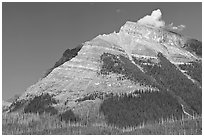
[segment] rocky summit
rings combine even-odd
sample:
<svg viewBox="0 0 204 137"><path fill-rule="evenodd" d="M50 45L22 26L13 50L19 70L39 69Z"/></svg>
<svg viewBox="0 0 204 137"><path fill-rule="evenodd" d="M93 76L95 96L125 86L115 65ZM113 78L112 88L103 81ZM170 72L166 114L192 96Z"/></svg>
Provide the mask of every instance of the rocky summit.
<svg viewBox="0 0 204 137"><path fill-rule="evenodd" d="M81 119L85 118L88 113L93 120L99 115L103 115L107 123L122 126L137 125L143 122L149 122L173 116L179 119L184 115L191 116L202 113L202 50L202 43L194 39L187 38L177 31L177 27L166 27L160 17L155 13L147 16L137 22L128 21L120 28L119 32L114 32L110 34L106 34L100 35L89 41L83 43L79 46L73 49L69 49L65 51L61 59L50 69L46 73L43 78L33 85L28 88L25 93L10 105L9 112L13 112L17 111L23 113L46 112L56 114L62 114L66 111L71 111ZM156 11L160 14L160 9ZM147 22L149 18L152 22ZM158 21L160 25L155 25Z"/></svg>

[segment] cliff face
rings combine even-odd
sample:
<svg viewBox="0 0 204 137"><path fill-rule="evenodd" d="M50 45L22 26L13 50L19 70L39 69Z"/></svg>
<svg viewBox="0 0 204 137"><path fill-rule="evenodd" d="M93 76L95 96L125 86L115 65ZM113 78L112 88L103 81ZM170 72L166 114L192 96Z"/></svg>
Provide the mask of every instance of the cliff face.
<svg viewBox="0 0 204 137"><path fill-rule="evenodd" d="M45 74L44 78L35 84L28 88L26 92L18 99L18 102L30 102L35 97L47 93L53 97L56 101L53 107L59 111L59 113L72 109L74 113L82 117L88 112L94 109L98 112L101 111L108 115L110 109L107 109L107 99L114 97L133 96L139 105L143 100L136 98L140 96L148 100L152 97L152 101L157 105L151 107L159 111L164 111L164 115L160 116L170 116L173 114L180 116L182 113L192 115L196 113L200 114L202 109L201 82L201 64L202 60L200 55L202 55L200 48L202 44L193 42L186 41L186 38L180 34L166 30L166 29L128 21L123 25L118 33L113 33L106 35L100 35L93 39L84 43L83 45L71 50L69 49L65 51L61 59ZM167 111L164 106L158 109L160 103L163 105L167 98L170 99L168 105L172 105L176 106L171 111ZM12 104L11 111L15 108L15 103ZM144 105L148 108L148 104ZM148 110L140 110L145 112Z"/></svg>
<svg viewBox="0 0 204 137"><path fill-rule="evenodd" d="M51 73L51 71L64 63L70 60L76 56L77 56L77 54L82 47L82 45L77 46L76 48L69 50L71 49L68 49L64 52L62 57L57 61L53 67L46 71L46 72L43 77L44 78Z"/></svg>

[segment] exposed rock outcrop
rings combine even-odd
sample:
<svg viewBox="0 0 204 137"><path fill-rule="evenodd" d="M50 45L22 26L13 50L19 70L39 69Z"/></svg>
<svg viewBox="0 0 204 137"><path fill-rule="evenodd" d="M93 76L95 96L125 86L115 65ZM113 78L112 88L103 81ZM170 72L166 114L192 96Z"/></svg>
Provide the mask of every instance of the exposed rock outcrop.
<svg viewBox="0 0 204 137"><path fill-rule="evenodd" d="M43 78L50 74L52 71L54 69L66 62L70 60L76 56L77 56L77 55L79 51L82 47L84 45L81 45L77 46L78 47L72 49L68 49L64 52L62 57L57 61L53 67L48 70L47 71L44 75Z"/></svg>

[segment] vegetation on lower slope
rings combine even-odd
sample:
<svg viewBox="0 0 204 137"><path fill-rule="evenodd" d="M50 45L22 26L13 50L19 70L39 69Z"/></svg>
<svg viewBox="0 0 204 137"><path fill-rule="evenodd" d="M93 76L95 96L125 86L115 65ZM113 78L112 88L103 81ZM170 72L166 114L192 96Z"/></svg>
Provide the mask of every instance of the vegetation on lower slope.
<svg viewBox="0 0 204 137"><path fill-rule="evenodd" d="M151 64L153 65L144 64L139 60L133 57L135 62L136 63L143 67L147 75L154 77L159 84L166 89L170 89L172 91L178 96L182 98L197 114L202 114L202 93L201 89L183 74L178 68L162 55L162 53L159 53L158 56L160 63L158 64Z"/></svg>
<svg viewBox="0 0 204 137"><path fill-rule="evenodd" d="M174 120L174 118L163 119L162 121L152 124L146 124L134 127L120 128L113 126L108 125L104 123L93 123L88 125L84 125L79 122L70 122L64 123L66 122L61 121L55 116L51 116L47 114L38 115L36 114L20 114L2 113L2 135L22 135L20 134L28 135L47 135L51 134L56 135L107 135L111 134L116 135L146 135L148 134L155 135L159 134L164 135L176 134L177 135L181 134L184 135L186 134L191 135L196 135L194 134L202 135L202 117L197 116L193 118L184 118L180 120Z"/></svg>
<svg viewBox="0 0 204 137"><path fill-rule="evenodd" d="M109 93L94 91L96 92L91 93L80 98L74 101L76 102L80 102L88 100L96 100L97 98L102 100L111 96L113 96L113 93Z"/></svg>
<svg viewBox="0 0 204 137"><path fill-rule="evenodd" d="M171 119L161 122L160 122L157 124L153 124L145 125L142 127L137 128L133 129L130 128L130 130L122 133L122 135L202 135L202 118L196 117L192 119L190 118L179 120L175 120Z"/></svg>
<svg viewBox="0 0 204 137"><path fill-rule="evenodd" d="M21 100L17 100L12 103L9 108L10 113L11 112L14 112L18 110L23 109L24 105L25 106L27 102L28 101L23 99Z"/></svg>
<svg viewBox="0 0 204 137"><path fill-rule="evenodd" d="M53 107L52 106L52 105L57 103L57 102L52 96L47 93L45 94L43 94L39 96L35 96L33 99L27 100L21 99L23 100L17 100L13 102L9 108L9 111L12 112L21 111L25 113L38 113L40 114L45 113L56 114L59 112Z"/></svg>
<svg viewBox="0 0 204 137"><path fill-rule="evenodd" d="M48 94L43 94L39 96L33 97L35 98L31 100L28 104L28 105L25 106L24 111L26 113L38 113L40 114L45 113L49 113L53 115L53 114L57 114L58 112L58 110L51 106L54 104L57 104L57 101L56 100L52 98L52 96L47 93Z"/></svg>
<svg viewBox="0 0 204 137"><path fill-rule="evenodd" d="M185 73L191 77L193 79L197 81L201 84L202 84L202 62L188 62L190 63L183 64L179 64L179 68L182 70L186 71Z"/></svg>
<svg viewBox="0 0 204 137"><path fill-rule="evenodd" d="M65 121L66 123L71 122L75 121L74 122L81 120L79 118L79 117L74 114L72 110L68 110L64 112L65 113L59 114L59 117L61 121Z"/></svg>
<svg viewBox="0 0 204 137"><path fill-rule="evenodd" d="M104 100L105 101L101 104L100 111L104 114L106 121L107 119L108 124L115 125L120 127L135 126L142 124L143 122L147 123L148 122L153 122L158 121L161 117L166 118L172 116L172 115L178 119L181 118L182 114L182 109L180 105L176 99L166 92L150 92L146 91L142 93L139 91L134 91L137 96L133 96L133 94L126 94L122 96L117 95Z"/></svg>

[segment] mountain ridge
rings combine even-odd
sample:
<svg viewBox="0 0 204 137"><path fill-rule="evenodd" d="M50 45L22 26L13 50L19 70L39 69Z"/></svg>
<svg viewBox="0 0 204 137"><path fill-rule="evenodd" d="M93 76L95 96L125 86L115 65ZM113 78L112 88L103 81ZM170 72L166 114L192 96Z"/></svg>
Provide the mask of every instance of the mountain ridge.
<svg viewBox="0 0 204 137"><path fill-rule="evenodd" d="M190 116L197 114L202 114L202 78L198 75L202 73L202 51L199 50L202 48L202 43L192 39L187 39L178 33L169 31L163 27L160 28L145 24L141 24L137 22L132 22L128 21L123 25L118 33L114 32L110 34L99 35L95 38L80 45L73 49L67 49L53 67L46 72L42 79L35 84L29 87L24 94L11 104L9 111L14 112L19 109L23 113L35 113L41 111L52 112L62 114L67 111L73 111L79 118L83 119L87 113L91 113L91 119L96 121L96 115L100 114L104 115L106 121L110 124L115 124L121 126L128 126L134 124L138 125L142 121L150 121L157 120L162 117L168 117L172 115L179 119L184 114ZM46 98L52 102L54 99L54 103L49 103L41 107L35 102L43 102ZM143 113L139 114L137 107L131 107L131 104L143 104L144 108L138 106ZM111 107L115 106L119 109L112 112ZM115 121L111 121L111 117L116 116ZM170 110L167 110L162 104L168 106ZM126 107L130 114L124 111ZM147 115L150 113L150 118L141 114ZM125 124L121 124L124 119L126 119ZM139 98L145 98L146 102ZM167 98L171 98L166 104ZM113 106L109 106L112 101ZM125 118L121 120L121 115ZM35 106L35 108L30 107L28 106ZM39 101L42 97L43 101ZM131 117L135 118L134 121ZM161 110L161 116L159 112ZM150 99L153 104L149 101ZM120 110L120 105L122 110Z"/></svg>

